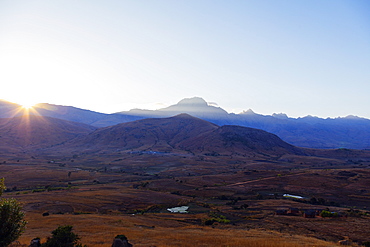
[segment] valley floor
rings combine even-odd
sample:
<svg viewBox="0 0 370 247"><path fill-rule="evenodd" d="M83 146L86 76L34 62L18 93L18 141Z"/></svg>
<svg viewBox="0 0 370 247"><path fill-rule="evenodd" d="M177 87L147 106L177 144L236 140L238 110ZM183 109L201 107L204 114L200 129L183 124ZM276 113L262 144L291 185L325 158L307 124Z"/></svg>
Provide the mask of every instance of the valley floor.
<svg viewBox="0 0 370 247"><path fill-rule="evenodd" d="M289 156L273 160L246 157L219 157L175 155L165 155L155 158L153 154L133 154L128 155L99 157L94 159L89 156L76 156L68 158L8 157L1 162L0 171L1 177L5 177L7 189L3 197L13 197L22 203L28 223L26 230L19 240L21 245L28 245L33 238L40 237L43 241L59 226L68 224L73 226L82 243L90 247L110 246L115 235L124 234L135 247L164 246L283 246L336 246L339 240L350 239L356 245L370 240L370 232L369 228L370 216L367 207L370 201L370 177L369 162L354 162L332 158L302 157ZM327 210L338 214L342 217L328 217L303 218L302 212L309 209ZM189 214L169 213L167 207L189 206ZM294 208L298 209L297 213L276 215L277 210L288 210Z"/></svg>

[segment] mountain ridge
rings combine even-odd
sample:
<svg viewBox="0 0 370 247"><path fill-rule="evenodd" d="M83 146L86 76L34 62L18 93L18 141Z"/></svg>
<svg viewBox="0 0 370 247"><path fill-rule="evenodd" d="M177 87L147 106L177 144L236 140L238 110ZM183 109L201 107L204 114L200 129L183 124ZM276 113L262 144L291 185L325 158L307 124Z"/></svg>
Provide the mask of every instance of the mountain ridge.
<svg viewBox="0 0 370 247"><path fill-rule="evenodd" d="M34 109L37 115L53 117L69 121L79 122L97 127L105 127L146 118L163 118L172 116L183 113L187 113L191 115L213 123L220 126L225 125L235 125L260 129L277 135L285 141L296 146L311 148L323 148L327 149L336 148L370 149L370 120L368 119L350 115L345 117L331 118L323 118L308 116L297 118L292 118L283 113L279 113L271 115L263 115L255 113L250 109L239 114L232 113L228 113L221 108L209 104L203 99L199 97L193 98L187 98L174 105L156 110L142 110L136 109L128 111L110 114L100 113L69 106L62 106L47 104L40 104L35 106ZM4 101L0 101L0 117L6 117L19 116L23 114L19 105Z"/></svg>
<svg viewBox="0 0 370 247"><path fill-rule="evenodd" d="M210 122L192 116L188 114L181 114L167 118L149 118L102 128L63 144L57 147L58 150L78 150L78 152L94 152L112 153L134 151L201 154L210 155L238 155L243 156L247 155L252 156L258 155L273 156L280 156L286 154L304 154L303 150L285 142L275 135L261 130L245 127L228 125L222 126L218 126Z"/></svg>

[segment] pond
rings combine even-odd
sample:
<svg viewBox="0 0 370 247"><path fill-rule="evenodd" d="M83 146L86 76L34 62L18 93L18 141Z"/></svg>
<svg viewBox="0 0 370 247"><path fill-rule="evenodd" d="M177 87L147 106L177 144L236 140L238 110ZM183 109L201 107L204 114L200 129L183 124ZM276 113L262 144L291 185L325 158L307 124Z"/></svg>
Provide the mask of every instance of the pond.
<svg viewBox="0 0 370 247"><path fill-rule="evenodd" d="M190 208L187 206L179 206L181 207L168 208L167 210L173 213L189 213L186 211Z"/></svg>

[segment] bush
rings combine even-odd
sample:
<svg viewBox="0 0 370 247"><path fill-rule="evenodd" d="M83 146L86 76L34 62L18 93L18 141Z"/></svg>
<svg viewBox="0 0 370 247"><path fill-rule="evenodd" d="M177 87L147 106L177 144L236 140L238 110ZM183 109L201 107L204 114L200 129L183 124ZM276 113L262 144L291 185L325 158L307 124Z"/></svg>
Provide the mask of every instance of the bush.
<svg viewBox="0 0 370 247"><path fill-rule="evenodd" d="M203 219L203 224L206 225L211 225L217 222L219 223L228 224L230 223L230 219L229 221L225 216L214 212L210 212L209 215L212 218L209 218Z"/></svg>
<svg viewBox="0 0 370 247"><path fill-rule="evenodd" d="M114 238L116 239L127 240L127 237L125 235L121 234L122 235L118 235Z"/></svg>
<svg viewBox="0 0 370 247"><path fill-rule="evenodd" d="M330 211L323 210L320 214L321 217L338 217L338 213L334 212L330 212Z"/></svg>
<svg viewBox="0 0 370 247"><path fill-rule="evenodd" d="M366 247L370 247L370 241L365 241L367 242L363 242L362 245Z"/></svg>
<svg viewBox="0 0 370 247"><path fill-rule="evenodd" d="M73 227L69 225L64 225L66 226L60 226L52 232L52 237L48 237L47 241L45 243L40 246L44 247L82 247L82 245L78 242L80 239L78 235L72 232L73 228Z"/></svg>

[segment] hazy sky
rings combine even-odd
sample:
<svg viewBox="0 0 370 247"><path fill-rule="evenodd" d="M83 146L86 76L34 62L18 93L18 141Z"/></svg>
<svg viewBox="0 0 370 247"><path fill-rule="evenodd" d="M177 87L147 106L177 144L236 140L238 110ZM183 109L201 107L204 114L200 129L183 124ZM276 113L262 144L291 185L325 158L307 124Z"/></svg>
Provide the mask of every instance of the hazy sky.
<svg viewBox="0 0 370 247"><path fill-rule="evenodd" d="M0 0L0 98L17 103L49 103L72 106L108 113L137 108L155 109L174 104L184 98L199 96L210 102L214 102L229 112L239 112L250 108L259 114L285 113L293 117L309 115L324 117L345 116L351 114L370 118L370 0L311 0L307 1L287 0L145 0L99 0L65 0L61 1L39 0Z"/></svg>

